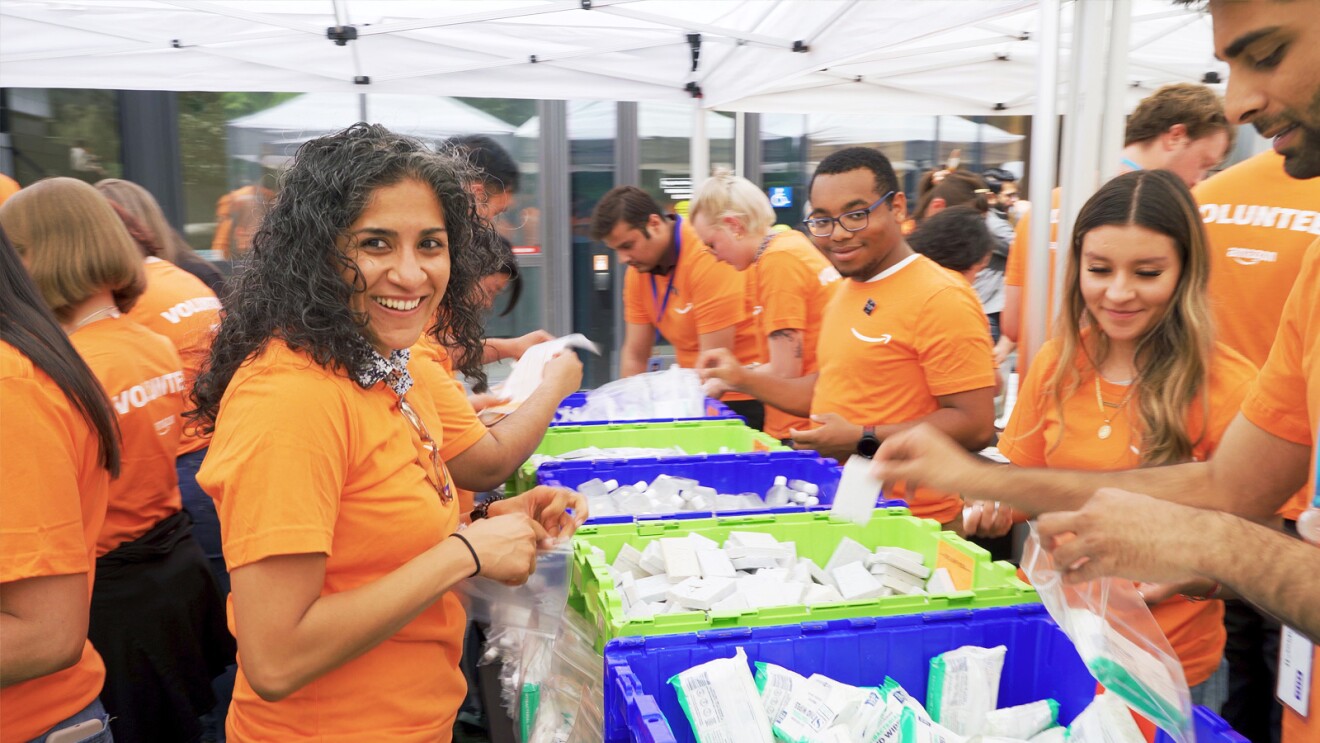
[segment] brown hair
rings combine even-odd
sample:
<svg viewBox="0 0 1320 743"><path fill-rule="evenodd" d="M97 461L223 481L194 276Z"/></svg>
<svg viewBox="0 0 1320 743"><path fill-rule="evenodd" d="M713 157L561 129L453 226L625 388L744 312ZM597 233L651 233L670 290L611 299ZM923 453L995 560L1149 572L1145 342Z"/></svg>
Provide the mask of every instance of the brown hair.
<svg viewBox="0 0 1320 743"><path fill-rule="evenodd" d="M1078 215L1069 247L1063 311L1059 319L1060 355L1058 365L1045 386L1062 417L1063 400L1078 392L1086 366L1098 371L1109 350L1109 341L1087 308L1080 288L1081 250L1087 232L1108 225L1137 225L1174 240L1182 267L1178 285L1163 317L1138 342L1136 356L1137 377L1133 380L1140 416L1142 465L1160 465L1190 461L1195 447L1203 433L1187 431L1187 411L1200 394L1202 406L1209 406L1204 394L1213 350L1213 329L1207 291L1210 263L1208 243L1196 203L1183 181L1166 170L1133 171L1106 182L1085 204ZM1083 355L1089 364L1078 363ZM1084 338L1082 328L1090 329Z"/></svg>
<svg viewBox="0 0 1320 743"><path fill-rule="evenodd" d="M1192 140L1200 139L1220 131L1226 131L1229 135L1229 147L1232 147L1234 132L1226 117L1222 99L1211 89L1203 85L1191 83L1177 83L1163 86L1141 101L1129 117L1126 126L1124 146L1151 141L1178 124L1183 124Z"/></svg>
<svg viewBox="0 0 1320 743"><path fill-rule="evenodd" d="M95 183L95 188L107 199L122 206L145 227L152 236L158 249L158 256L172 263L178 264L180 250L191 250L169 223L155 197L143 187L135 183L120 179L104 179Z"/></svg>
<svg viewBox="0 0 1320 743"><path fill-rule="evenodd" d="M147 286L141 253L107 201L95 188L77 179L59 177L45 179L22 190L0 207L0 223L9 235L18 253L24 260L46 303L61 321L67 321L75 307L100 291L111 290L118 309L128 312Z"/></svg>
<svg viewBox="0 0 1320 743"><path fill-rule="evenodd" d="M965 171L950 171L941 180L935 183L919 198L914 218L917 222L921 222L925 217L930 204L935 198L942 198L948 206L971 206L983 214L988 211L989 186L981 176Z"/></svg>
<svg viewBox="0 0 1320 743"><path fill-rule="evenodd" d="M646 226L651 215L665 216L663 210L649 194L635 186L621 186L612 189L603 196L592 213L590 231L591 238L598 241L610 234L618 223L622 222L630 227L641 230L645 236L649 238Z"/></svg>
<svg viewBox="0 0 1320 743"><path fill-rule="evenodd" d="M124 225L127 231L139 249L144 258L159 256L161 249L148 229L124 207L117 202L108 200L109 204Z"/></svg>

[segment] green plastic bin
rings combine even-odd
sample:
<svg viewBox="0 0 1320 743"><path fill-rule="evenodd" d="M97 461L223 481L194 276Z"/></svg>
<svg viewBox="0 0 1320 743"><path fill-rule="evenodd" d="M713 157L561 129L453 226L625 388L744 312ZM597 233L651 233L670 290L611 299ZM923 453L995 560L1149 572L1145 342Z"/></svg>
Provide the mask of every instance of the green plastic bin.
<svg viewBox="0 0 1320 743"><path fill-rule="evenodd" d="M734 453L790 450L772 436L746 426L740 418L651 423L563 426L550 428L534 454L557 455L592 446L603 448L628 447L661 448L679 446L688 454L719 453L722 448ZM529 462L523 465L506 484L506 494L513 495L523 493L536 485L536 466Z"/></svg>
<svg viewBox="0 0 1320 743"><path fill-rule="evenodd" d="M781 514L685 520L661 520L579 528L574 538L574 567L569 602L598 627L596 650L602 653L606 642L619 637L677 634L738 627L763 627L817 621L912 614L955 609L977 609L1039 602L1035 589L1019 579L1012 564L992 561L986 550L942 529L934 521L913 517L906 508L878 509L866 526L831 518L828 513ZM938 567L952 560L970 569L972 588L941 596L899 595L811 607L793 606L743 610L739 613L690 612L660 615L650 619L632 620L625 618L619 594L606 568L625 543L642 550L650 541L699 533L722 544L731 530L767 532L781 541L795 541L798 554L824 566L843 537L849 537L870 548L883 545L901 547L923 553L927 566ZM604 558L592 553L592 546L603 550Z"/></svg>

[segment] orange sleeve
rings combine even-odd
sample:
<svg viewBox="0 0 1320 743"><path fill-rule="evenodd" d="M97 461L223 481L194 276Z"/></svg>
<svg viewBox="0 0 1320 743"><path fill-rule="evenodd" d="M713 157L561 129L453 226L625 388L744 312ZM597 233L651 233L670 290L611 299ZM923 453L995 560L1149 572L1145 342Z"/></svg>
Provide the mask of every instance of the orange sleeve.
<svg viewBox="0 0 1320 743"><path fill-rule="evenodd" d="M438 387L433 394L437 414L442 422L443 435L440 452L441 458L446 461L460 455L483 438L488 432L488 428L480 421L467 397L465 389L457 380L451 379L448 384Z"/></svg>
<svg viewBox="0 0 1320 743"><path fill-rule="evenodd" d="M917 350L920 364L931 394L937 397L995 386L993 354L988 324L978 300L968 285L943 289L929 298L918 313L916 325Z"/></svg>
<svg viewBox="0 0 1320 743"><path fill-rule="evenodd" d="M1020 386L1015 406L998 443L999 452L1015 465L1023 467L1045 467L1047 446L1044 433L1043 416L1044 405L1054 405L1053 401L1044 399L1044 384L1047 377L1053 374L1057 361L1057 346L1053 343L1047 343L1036 356Z"/></svg>
<svg viewBox="0 0 1320 743"><path fill-rule="evenodd" d="M760 296L756 298L762 308L761 324L766 335L784 329L806 330L807 326L809 292L805 288L820 283L807 265L787 251L775 251L764 255L757 269Z"/></svg>
<svg viewBox="0 0 1320 743"><path fill-rule="evenodd" d="M59 414L64 399L53 399L57 393L33 379L13 378L0 380L0 399L5 400L0 422L0 480L3 484L3 518L0 522L0 583L44 576L79 574L90 571L88 546L84 532L82 504L77 474L83 466L74 451L67 424Z"/></svg>
<svg viewBox="0 0 1320 743"><path fill-rule="evenodd" d="M1010 246L1007 258L1004 279L1005 285L1022 287L1025 283L1026 275L1026 262L1028 251L1030 213L1022 216L1015 227L1014 238Z"/></svg>
<svg viewBox="0 0 1320 743"><path fill-rule="evenodd" d="M744 276L731 266L720 262L703 249L692 263L690 280L688 284L690 297L695 304L695 322L698 335L713 332L738 324L747 318L745 283Z"/></svg>
<svg viewBox="0 0 1320 743"><path fill-rule="evenodd" d="M1307 304L1313 304L1320 315L1320 240L1310 246L1301 271L1285 305L1275 340L1265 364L1243 403L1242 412L1254 424L1271 434L1283 439L1308 446L1312 446L1312 433L1307 406L1301 402L1307 400L1307 383L1302 364L1303 343L1310 333L1320 333L1320 328L1308 327Z"/></svg>
<svg viewBox="0 0 1320 743"><path fill-rule="evenodd" d="M642 284L645 280L638 271L630 267L625 272L623 291L623 300L626 322L634 324L653 324L645 298Z"/></svg>
<svg viewBox="0 0 1320 743"><path fill-rule="evenodd" d="M1216 360L1211 372L1212 376L1208 384L1209 402L1208 418L1200 444L1197 448L1203 450L1207 458L1217 447L1229 425L1241 410L1243 402L1258 373L1255 366L1243 356L1222 343L1216 343Z"/></svg>
<svg viewBox="0 0 1320 743"><path fill-rule="evenodd" d="M218 454L221 458L207 480L223 488L223 493L215 493L223 530L223 551L230 570L276 555L317 553L330 554L341 494L347 480L351 447L349 402L323 370L276 366L251 376L227 392L221 415L223 427L217 430L208 462Z"/></svg>

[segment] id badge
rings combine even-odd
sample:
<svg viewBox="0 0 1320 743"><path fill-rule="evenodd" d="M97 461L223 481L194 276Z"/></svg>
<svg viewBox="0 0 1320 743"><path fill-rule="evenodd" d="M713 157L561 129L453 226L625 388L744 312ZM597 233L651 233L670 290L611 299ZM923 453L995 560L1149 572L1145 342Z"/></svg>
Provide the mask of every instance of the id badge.
<svg viewBox="0 0 1320 743"><path fill-rule="evenodd" d="M1283 626L1282 632L1276 696L1280 702L1293 710L1304 719L1308 716L1311 692L1314 651L1314 644L1300 633L1288 626Z"/></svg>

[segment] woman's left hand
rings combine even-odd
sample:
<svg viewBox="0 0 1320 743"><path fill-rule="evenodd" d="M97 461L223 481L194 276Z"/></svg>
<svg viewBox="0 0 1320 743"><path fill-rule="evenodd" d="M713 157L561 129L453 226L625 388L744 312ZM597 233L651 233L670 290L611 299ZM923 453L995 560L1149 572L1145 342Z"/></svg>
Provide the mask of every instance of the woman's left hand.
<svg viewBox="0 0 1320 743"><path fill-rule="evenodd" d="M521 495L493 502L487 512L492 516L518 512L524 513L539 523L549 535L552 543L542 546L553 547L553 543L570 537L588 518L588 504L585 497L570 489L544 486L538 486Z"/></svg>

